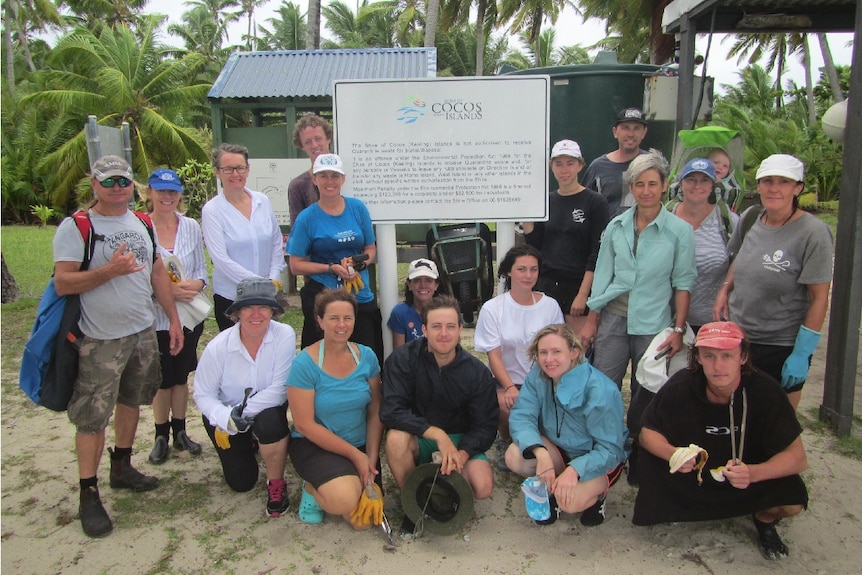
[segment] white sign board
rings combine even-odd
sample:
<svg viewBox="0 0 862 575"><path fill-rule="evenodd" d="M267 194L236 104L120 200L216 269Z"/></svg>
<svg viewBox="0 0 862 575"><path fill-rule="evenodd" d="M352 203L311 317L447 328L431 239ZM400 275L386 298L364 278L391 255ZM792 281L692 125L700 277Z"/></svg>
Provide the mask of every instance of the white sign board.
<svg viewBox="0 0 862 575"><path fill-rule="evenodd" d="M308 170L311 162L307 159L249 159L250 170L247 184L248 188L265 194L269 199L275 212L278 223L282 226L288 226L290 222L288 195L288 185L293 178Z"/></svg>
<svg viewBox="0 0 862 575"><path fill-rule="evenodd" d="M336 81L334 88L335 141L348 175L342 192L363 200L375 223L508 221L547 220L547 167L549 132L549 76L514 76L504 77L374 81Z"/></svg>

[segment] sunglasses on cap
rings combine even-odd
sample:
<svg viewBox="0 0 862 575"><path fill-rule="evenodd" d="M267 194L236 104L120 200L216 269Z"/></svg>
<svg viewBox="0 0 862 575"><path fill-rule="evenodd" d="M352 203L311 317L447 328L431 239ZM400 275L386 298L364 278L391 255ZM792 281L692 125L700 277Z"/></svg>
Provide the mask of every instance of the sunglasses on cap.
<svg viewBox="0 0 862 575"><path fill-rule="evenodd" d="M132 184L132 180L128 178L124 177L109 177L99 182L102 187L109 188L113 188L117 183L122 188L127 187Z"/></svg>

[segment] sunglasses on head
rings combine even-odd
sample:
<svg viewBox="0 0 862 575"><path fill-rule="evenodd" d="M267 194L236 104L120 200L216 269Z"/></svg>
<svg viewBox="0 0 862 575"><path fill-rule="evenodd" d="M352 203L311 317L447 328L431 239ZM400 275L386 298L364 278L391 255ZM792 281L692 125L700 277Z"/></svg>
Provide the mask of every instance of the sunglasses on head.
<svg viewBox="0 0 862 575"><path fill-rule="evenodd" d="M101 181L99 184L106 188L113 188L117 183L122 188L128 187L133 182L129 178L123 177L110 177Z"/></svg>

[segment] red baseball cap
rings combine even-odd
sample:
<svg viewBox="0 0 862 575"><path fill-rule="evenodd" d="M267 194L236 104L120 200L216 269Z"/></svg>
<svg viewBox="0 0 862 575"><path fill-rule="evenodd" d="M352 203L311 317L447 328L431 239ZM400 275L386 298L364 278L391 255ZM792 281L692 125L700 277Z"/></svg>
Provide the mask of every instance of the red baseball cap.
<svg viewBox="0 0 862 575"><path fill-rule="evenodd" d="M739 326L732 322L712 322L702 326L698 332L695 343L695 347L710 347L724 350L738 348L745 337L744 332Z"/></svg>

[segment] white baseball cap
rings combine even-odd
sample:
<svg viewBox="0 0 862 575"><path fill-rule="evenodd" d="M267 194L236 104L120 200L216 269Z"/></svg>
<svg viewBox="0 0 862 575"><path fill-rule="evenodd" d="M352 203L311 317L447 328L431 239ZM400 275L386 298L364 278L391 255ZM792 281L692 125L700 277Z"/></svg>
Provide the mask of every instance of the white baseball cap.
<svg viewBox="0 0 862 575"><path fill-rule="evenodd" d="M572 140L564 139L554 144L550 158L551 159L561 156L568 156L583 160L583 157L578 143Z"/></svg>
<svg viewBox="0 0 862 575"><path fill-rule="evenodd" d="M315 174L325 171L330 171L345 175L344 165L341 159L338 155L329 153L331 154L321 154L315 159L312 172Z"/></svg>
<svg viewBox="0 0 862 575"><path fill-rule="evenodd" d="M412 280L418 277L428 277L432 279L439 279L439 274L438 269L435 263L432 260L421 258L411 262L408 271L407 279Z"/></svg>
<svg viewBox="0 0 862 575"><path fill-rule="evenodd" d="M791 155L785 154L773 154L762 161L756 173L756 180L769 176L777 176L784 177L797 182L804 181L804 164L797 158Z"/></svg>

